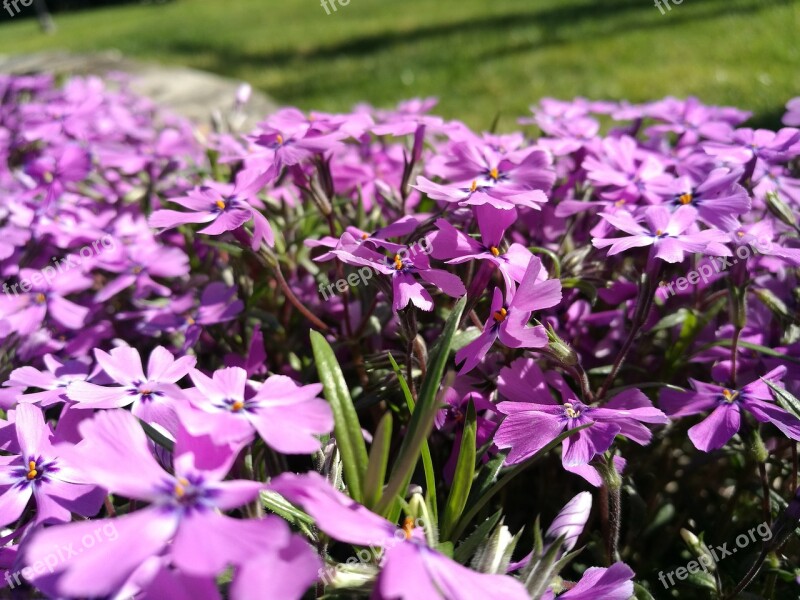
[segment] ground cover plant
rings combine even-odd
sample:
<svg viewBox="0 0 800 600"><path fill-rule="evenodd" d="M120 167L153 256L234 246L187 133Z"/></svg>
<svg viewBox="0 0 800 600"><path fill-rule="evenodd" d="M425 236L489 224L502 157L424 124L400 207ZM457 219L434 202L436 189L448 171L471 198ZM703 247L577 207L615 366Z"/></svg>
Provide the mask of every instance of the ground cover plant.
<svg viewBox="0 0 800 600"><path fill-rule="evenodd" d="M55 80L45 75L0 79L0 340L2 580L9 595L58 598L530 598L784 598L797 596L798 444L800 433L800 325L798 320L800 104L790 101L779 131L749 128L746 111L669 97L648 103L542 100L511 134L481 132L435 115L435 99L413 99L387 111L363 105L341 114L281 109L250 131L238 131L233 113L208 135L129 92L125 77Z"/></svg>

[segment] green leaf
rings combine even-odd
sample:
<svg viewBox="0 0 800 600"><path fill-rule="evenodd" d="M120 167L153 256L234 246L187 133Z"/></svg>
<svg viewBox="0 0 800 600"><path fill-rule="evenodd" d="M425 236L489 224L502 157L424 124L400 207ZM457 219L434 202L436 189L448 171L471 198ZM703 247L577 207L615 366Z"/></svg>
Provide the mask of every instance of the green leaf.
<svg viewBox="0 0 800 600"><path fill-rule="evenodd" d="M739 340L738 345L740 347L755 351L761 354L778 358L795 363L800 364L800 358L786 354L785 351L778 351L767 347L742 340ZM697 349L696 354L701 353L710 348L719 346L724 347L729 347L733 344L733 339L725 339L710 343L705 345Z"/></svg>
<svg viewBox="0 0 800 600"><path fill-rule="evenodd" d="M591 426L591 422L563 432L525 461L507 470L497 482L480 496L475 503L461 518L452 536L453 539L457 539L467 526L483 507L487 504L489 500L531 465L549 452L569 436Z"/></svg>
<svg viewBox="0 0 800 600"><path fill-rule="evenodd" d="M463 431L459 454L452 484L445 506L441 530L443 539L451 539L450 534L466 505L475 474L476 452L477 418L473 401L470 398Z"/></svg>
<svg viewBox="0 0 800 600"><path fill-rule="evenodd" d="M792 394L784 389L780 388L770 381L761 378L762 381L770 388L777 403L785 410L800 420L800 401Z"/></svg>
<svg viewBox="0 0 800 600"><path fill-rule="evenodd" d="M282 518L292 525L302 530L304 534L313 539L314 537L313 530L315 522L312 517L290 503L281 495L272 491L261 491L260 498L264 507Z"/></svg>
<svg viewBox="0 0 800 600"><path fill-rule="evenodd" d="M478 526L473 533L468 536L455 550L453 558L460 563L466 565L477 549L479 545L487 539L491 531L499 521L503 510L499 510Z"/></svg>
<svg viewBox="0 0 800 600"><path fill-rule="evenodd" d="M586 280L575 277L570 277L561 279L561 284L564 289L577 289L583 293L589 300L591 305L594 306L598 297L598 291L596 287Z"/></svg>
<svg viewBox="0 0 800 600"><path fill-rule="evenodd" d="M364 479L366 475L368 460L366 445L362 434L358 417L342 372L331 346L321 334L312 330L310 334L312 349L320 380L323 386L324 394L330 405L334 416L334 435L341 455L346 482L350 496L358 502L363 502L364 494Z"/></svg>
<svg viewBox="0 0 800 600"><path fill-rule="evenodd" d="M419 392L419 400L414 410L384 495L375 510L384 516L391 515L396 518L400 514L395 512L395 497L406 492L421 451L433 426L435 415L438 409L436 401L438 391L441 384L449 357L453 337L461 319L466 303L466 297L461 297L448 318L437 345L432 349L426 373Z"/></svg>
<svg viewBox="0 0 800 600"><path fill-rule="evenodd" d="M438 511L436 493L436 479L429 447L427 440L422 444L421 455L426 483L425 495L429 513L434 526L438 526ZM391 354L389 353L389 359L393 369L398 379L405 398L409 414L413 414L415 407L415 403L408 385L399 366Z"/></svg>
<svg viewBox="0 0 800 600"><path fill-rule="evenodd" d="M640 584L634 583L634 598L637 600L654 600L654 597L642 586Z"/></svg>
<svg viewBox="0 0 800 600"><path fill-rule="evenodd" d="M139 421L146 435L155 443L169 451L174 453L174 442L168 438L159 431L146 422L139 419Z"/></svg>
<svg viewBox="0 0 800 600"><path fill-rule="evenodd" d="M377 428L369 454L369 458L365 480L364 505L368 508L374 507L382 496L389 456L392 431L392 413L387 411L382 418Z"/></svg>

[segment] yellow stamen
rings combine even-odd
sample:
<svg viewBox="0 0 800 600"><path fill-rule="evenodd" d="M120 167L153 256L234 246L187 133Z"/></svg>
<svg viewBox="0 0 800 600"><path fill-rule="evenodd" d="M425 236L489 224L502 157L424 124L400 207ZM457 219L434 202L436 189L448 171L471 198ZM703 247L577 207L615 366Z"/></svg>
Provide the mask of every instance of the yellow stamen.
<svg viewBox="0 0 800 600"><path fill-rule="evenodd" d="M414 528L414 519L411 517L407 517L404 519L404 523L402 527L406 540L410 539L412 535Z"/></svg>
<svg viewBox="0 0 800 600"><path fill-rule="evenodd" d="M489 248L491 253L494 257L498 257L500 254L500 252L498 248L493 246Z"/></svg>
<svg viewBox="0 0 800 600"><path fill-rule="evenodd" d="M44 172L43 175L43 180L48 184L53 182L54 178L53 174L49 172Z"/></svg>
<svg viewBox="0 0 800 600"><path fill-rule="evenodd" d="M398 254L397 253L394 257L394 261L395 269L398 270L402 270L403 266L402 260Z"/></svg>
<svg viewBox="0 0 800 600"><path fill-rule="evenodd" d="M282 137L283 136L279 134L276 136L276 140L279 145L282 145L284 142L284 138Z"/></svg>
<svg viewBox="0 0 800 600"><path fill-rule="evenodd" d="M194 318L190 316L186 316L186 320L187 324L192 325L196 322Z"/></svg>
<svg viewBox="0 0 800 600"><path fill-rule="evenodd" d="M624 205L625 205L626 201L623 199L621 199L617 201L613 204L617 207L620 207Z"/></svg>
<svg viewBox="0 0 800 600"><path fill-rule="evenodd" d="M132 269L133 274L140 274L143 270L144 269L140 266L137 266Z"/></svg>
<svg viewBox="0 0 800 600"><path fill-rule="evenodd" d="M473 180L471 184L470 189L471 192L475 192L477 189L478 185L476 180Z"/></svg>
<svg viewBox="0 0 800 600"><path fill-rule="evenodd" d="M656 232L656 236L659 236L663 235L663 231L661 229L657 229Z"/></svg>
<svg viewBox="0 0 800 600"><path fill-rule="evenodd" d="M44 303L46 299L45 295L42 293L37 293L35 297L35 301L40 304Z"/></svg>
<svg viewBox="0 0 800 600"><path fill-rule="evenodd" d="M30 480L34 479L38 474L35 461L29 461L29 471L27 474L27 479Z"/></svg>
<svg viewBox="0 0 800 600"><path fill-rule="evenodd" d="M494 312L493 317L498 323L503 322L506 318L508 313L506 308L500 308L499 310Z"/></svg>
<svg viewBox="0 0 800 600"><path fill-rule="evenodd" d="M499 177L499 172L497 168L492 168L490 172L490 175L492 179L496 181Z"/></svg>
<svg viewBox="0 0 800 600"><path fill-rule="evenodd" d="M226 207L226 205L224 201L222 200L217 200L215 203L217 207L221 210L224 210Z"/></svg>
<svg viewBox="0 0 800 600"><path fill-rule="evenodd" d="M241 411L244 407L245 403L240 400L236 400L232 405L231 409L233 412L237 412Z"/></svg>
<svg viewBox="0 0 800 600"><path fill-rule="evenodd" d="M361 239L363 240L367 240L369 237L370 236L366 233L365 233L361 235Z"/></svg>
<svg viewBox="0 0 800 600"><path fill-rule="evenodd" d="M740 392L736 391L732 392L728 389L724 389L722 393L726 402L731 403L733 403L736 399Z"/></svg>
<svg viewBox="0 0 800 600"><path fill-rule="evenodd" d="M570 418L576 418L580 416L580 411L575 410L572 403L564 403L565 411L566 415Z"/></svg>
<svg viewBox="0 0 800 600"><path fill-rule="evenodd" d="M739 238L740 238L744 237L745 233L743 230L738 230L736 233Z"/></svg>
<svg viewBox="0 0 800 600"><path fill-rule="evenodd" d="M680 195L678 199L680 203L684 205L689 204L691 203L693 199L693 195L688 192L681 195Z"/></svg>
<svg viewBox="0 0 800 600"><path fill-rule="evenodd" d="M185 495L186 491L185 488L189 486L189 481L182 477L177 479L177 483L174 487L174 492L176 497L181 498Z"/></svg>

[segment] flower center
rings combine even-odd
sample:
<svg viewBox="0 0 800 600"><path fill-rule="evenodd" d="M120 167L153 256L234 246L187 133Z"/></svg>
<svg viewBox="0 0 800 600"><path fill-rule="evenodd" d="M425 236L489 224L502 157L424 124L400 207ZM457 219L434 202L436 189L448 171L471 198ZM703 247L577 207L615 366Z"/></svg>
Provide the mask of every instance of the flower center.
<svg viewBox="0 0 800 600"><path fill-rule="evenodd" d="M46 299L46 298L45 294L41 293L37 293L35 296L35 302L39 304L41 304L45 303Z"/></svg>
<svg viewBox="0 0 800 600"><path fill-rule="evenodd" d="M736 235L740 238L744 237L745 233L743 230L738 230L736 233Z"/></svg>
<svg viewBox="0 0 800 600"><path fill-rule="evenodd" d="M405 539L408 540L411 538L414 527L414 519L411 517L406 517L403 524L402 528L405 536Z"/></svg>
<svg viewBox="0 0 800 600"><path fill-rule="evenodd" d="M725 402L732 404L737 398L740 392L736 391L732 391L725 388L722 393Z"/></svg>
<svg viewBox="0 0 800 600"><path fill-rule="evenodd" d="M693 201L693 197L692 193L688 192L679 196L678 201L683 205L689 204Z"/></svg>
<svg viewBox="0 0 800 600"><path fill-rule="evenodd" d="M503 308L498 309L500 310L494 312L493 317L495 321L499 323L503 322L506 318L508 314L508 313L507 309L503 307Z"/></svg>
<svg viewBox="0 0 800 600"><path fill-rule="evenodd" d="M495 181L499 180L499 172L497 168L495 167L490 170L490 177Z"/></svg>
<svg viewBox="0 0 800 600"><path fill-rule="evenodd" d="M494 246L490 247L490 249L491 254L495 257L498 257L500 254L500 252L498 248Z"/></svg>
<svg viewBox="0 0 800 600"><path fill-rule="evenodd" d="M44 172L42 177L45 182L49 184L53 182L54 178L53 174L52 173L48 171L49 172Z"/></svg>
<svg viewBox="0 0 800 600"><path fill-rule="evenodd" d="M473 180L471 184L470 189L471 192L475 192L477 189L478 185L477 180Z"/></svg>
<svg viewBox="0 0 800 600"><path fill-rule="evenodd" d="M571 403L564 403L565 413L567 417L572 418L578 418L581 414L580 410L576 410L573 406L575 406Z"/></svg>
<svg viewBox="0 0 800 600"><path fill-rule="evenodd" d="M28 464L28 472L26 476L28 480L32 480L36 478L38 474L36 467L36 461L31 460Z"/></svg>
<svg viewBox="0 0 800 600"><path fill-rule="evenodd" d="M403 269L403 264L402 260L399 255L400 254L396 254L394 257L394 263L395 269L399 271Z"/></svg>
<svg viewBox="0 0 800 600"><path fill-rule="evenodd" d="M280 134L279 133L276 137L276 143L277 141L278 145L282 145L284 143L284 139L282 135Z"/></svg>
<svg viewBox="0 0 800 600"><path fill-rule="evenodd" d="M241 411L244 407L245 405L244 401L241 400L237 400L231 404L231 411L233 412L237 412Z"/></svg>
<svg viewBox="0 0 800 600"><path fill-rule="evenodd" d="M613 204L617 207L619 207L624 206L626 203L625 199L620 199Z"/></svg>
<svg viewBox="0 0 800 600"><path fill-rule="evenodd" d="M215 204L219 210L224 210L226 207L226 205L224 201L220 199L215 202Z"/></svg>
<svg viewBox="0 0 800 600"><path fill-rule="evenodd" d="M184 479L186 478L179 477L174 487L174 494L177 499L182 499L186 494L186 488L190 485L188 480Z"/></svg>
<svg viewBox="0 0 800 600"><path fill-rule="evenodd" d="M369 237L370 236L366 233L364 233L361 235L361 239L363 240L367 240Z"/></svg>

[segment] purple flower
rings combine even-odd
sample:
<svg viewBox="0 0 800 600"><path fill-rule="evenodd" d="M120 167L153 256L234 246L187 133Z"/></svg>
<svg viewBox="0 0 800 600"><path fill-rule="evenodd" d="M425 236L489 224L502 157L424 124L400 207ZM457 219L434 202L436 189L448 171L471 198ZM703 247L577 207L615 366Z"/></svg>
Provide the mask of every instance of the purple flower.
<svg viewBox="0 0 800 600"><path fill-rule="evenodd" d="M136 419L126 411L112 410L99 413L80 427L84 440L69 454L86 481L99 483L111 493L150 503L148 507L117 518L68 524L38 531L23 545L24 563L31 565L51 552L54 547L80 547L82 539L107 526L116 531L115 539L59 562L52 573L36 574L34 584L42 590L66 596L103 596L115 593L144 560L165 552L176 568L191 576L217 576L229 565L243 565L265 552L273 555L272 571L276 577L293 578L292 570L281 570L280 550L291 546L293 538L285 522L273 516L258 520L234 519L223 513L256 499L264 484L254 481L224 479L239 449L212 445L209 438L194 438L179 433L176 443L173 474L164 471L150 452L148 440Z"/></svg>
<svg viewBox="0 0 800 600"><path fill-rule="evenodd" d="M216 370L210 378L197 370L191 370L190 376L196 387L185 392L194 410L181 412L181 418L188 431L195 435L210 435L221 443L250 441L256 431L269 446L280 452L295 454L312 453L320 449L320 442L317 436L329 433L333 427L333 418L330 404L316 396L322 391L322 384L300 386L287 376L273 375L262 384L247 381L247 372L238 366Z"/></svg>
<svg viewBox="0 0 800 600"><path fill-rule="evenodd" d="M110 354L96 348L94 353L98 364L117 386L103 386L84 381L73 381L67 389L67 397L76 403L75 409L118 408L132 404L132 413L147 422L160 424L171 432L176 429L175 400L183 397L182 393L176 382L183 378L195 365L196 357L185 356L176 360L172 354L162 346L158 346L151 352L148 362L146 376L143 370L141 358L136 348L124 346L112 349Z"/></svg>
<svg viewBox="0 0 800 600"><path fill-rule="evenodd" d="M742 171L722 168L712 170L705 179L694 187L689 177L682 177L674 181L664 190L669 196L674 207L679 208L685 205L693 206L698 212L698 218L710 226L725 231L735 228L738 224L736 217L745 213L750 210L751 200L746 190L738 182L742 175Z"/></svg>
<svg viewBox="0 0 800 600"><path fill-rule="evenodd" d="M521 282L532 257L532 253L522 244L512 243L506 251L501 250L503 237L507 229L517 221L516 210L498 210L487 204L475 207L476 218L481 235L480 242L461 232L444 219L438 219L435 224L439 230L432 235L430 242L433 247L432 256L438 259L448 259L447 264L459 264L472 260L486 260L495 265L504 277L507 289L513 287L515 282Z"/></svg>
<svg viewBox="0 0 800 600"><path fill-rule="evenodd" d="M783 118L783 123L788 126L792 127L796 127L800 126L800 97L796 97L787 102L786 107L787 111Z"/></svg>
<svg viewBox="0 0 800 600"><path fill-rule="evenodd" d="M4 386L11 386L19 391L16 400L22 403L32 403L47 407L59 402L67 401L66 391L70 384L77 381L85 381L89 376L89 367L83 362L72 360L63 361L47 353L43 359L47 370L43 371L30 366L23 366L12 371ZM39 388L42 392L23 393L28 388Z"/></svg>
<svg viewBox="0 0 800 600"><path fill-rule="evenodd" d="M635 575L633 571L627 564L619 562L608 568L591 567L585 571L580 581L573 587L557 597L560 600L628 600L634 596L634 586L631 580ZM555 600L555 595L549 589L542 600Z"/></svg>
<svg viewBox="0 0 800 600"><path fill-rule="evenodd" d="M217 235L238 229L248 222L253 220L253 238L250 245L256 251L264 241L268 246L274 245L274 234L268 221L255 206L260 203L256 195L261 188L274 177L274 170L268 170L262 173L250 170L239 172L235 185L207 182L204 186L190 191L185 197L169 199L194 212L182 212L164 209L155 211L148 220L151 227L167 229L190 223L208 223L199 233L211 235Z"/></svg>
<svg viewBox="0 0 800 600"><path fill-rule="evenodd" d="M652 432L642 424L665 424L670 421L660 410L656 409L642 392L632 389L619 393L602 406L587 406L578 399L561 378L554 373L547 378L532 359L518 359L499 373L498 391L507 401L497 404L497 411L506 415L495 435L495 443L500 449L510 448L506 463L517 464L532 456L564 431L587 424L591 425L563 440L562 462L565 468L585 465L596 456L608 450L617 435L622 435L641 445L649 444ZM553 399L546 382L561 392L562 402L558 403Z"/></svg>
<svg viewBox="0 0 800 600"><path fill-rule="evenodd" d="M46 319L51 319L63 327L70 329L78 329L82 327L90 309L66 299L64 296L90 288L92 280L78 273L62 274L51 281L44 276L42 272L31 269L21 269L19 273L20 282L19 287L24 292L17 294L17 283L9 288L14 292L0 295L0 318L6 319L20 335L30 334L43 324Z"/></svg>
<svg viewBox="0 0 800 600"><path fill-rule="evenodd" d="M602 217L617 229L630 235L617 238L595 238L591 241L596 248L611 247L608 252L609 256L637 247L652 246L651 255L671 263L683 261L685 253L706 252L710 243L728 241L727 235L723 232L713 229L693 233L689 231L697 220L697 209L688 205L682 205L672 214L666 206L651 206L644 210L644 224L640 224L634 216L624 211L619 211L614 214L602 213Z"/></svg>
<svg viewBox="0 0 800 600"><path fill-rule="evenodd" d="M545 328L541 325L526 327L532 312L555 306L560 302L562 297L560 280L547 280L539 258L534 256L530 261L517 291L510 290L504 302L502 292L496 287L490 309L490 316L479 336L456 353L456 363L463 363L458 374L462 375L473 369L483 358L497 339L510 348L541 348L547 346L548 340Z"/></svg>
<svg viewBox="0 0 800 600"><path fill-rule="evenodd" d="M14 413L14 425L20 452L18 456L3 456L0 471L0 525L5 526L20 518L32 496L37 504L33 523L70 522L73 512L89 518L99 511L105 494L97 486L83 482L80 472L70 460L61 456L62 451L66 452L67 444L55 445L57 440L44 420L42 410L30 404L20 404Z"/></svg>
<svg viewBox="0 0 800 600"><path fill-rule="evenodd" d="M659 403L667 414L673 419L710 411L711 415L689 429L688 435L695 447L702 451L707 452L723 447L740 429L742 409L748 412L758 421L764 423L771 423L791 439L800 440L800 421L775 403L770 389L764 381L779 382L786 372L786 368L781 366L774 369L762 377L738 389L732 389L717 385L704 383L690 379L690 383L694 391L679 391L666 388L662 390Z"/></svg>
<svg viewBox="0 0 800 600"><path fill-rule="evenodd" d="M272 480L268 487L291 502L299 505L314 518L319 528L334 539L358 545L380 547L384 549L381 571L376 582L372 597L377 600L410 600L425 599L470 600L476 597L509 600L528 598L523 586L513 578L502 575L479 574L464 567L427 546L413 519L407 517L403 527L399 528L336 490L319 474L311 472L304 475L284 474Z"/></svg>

